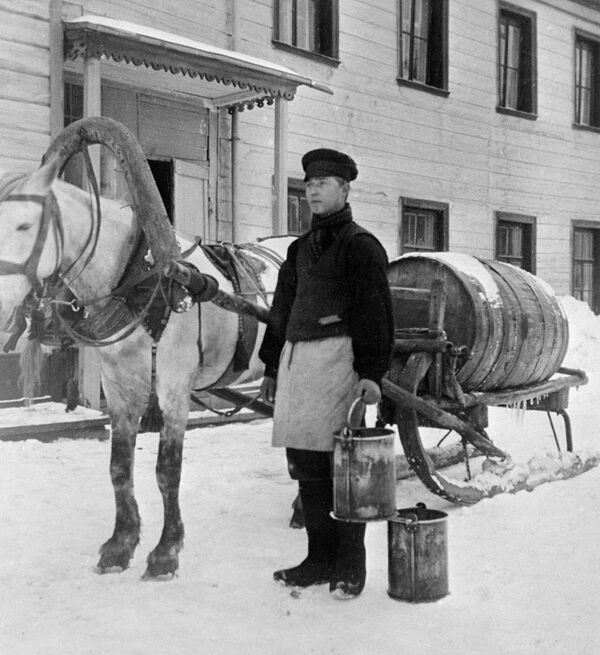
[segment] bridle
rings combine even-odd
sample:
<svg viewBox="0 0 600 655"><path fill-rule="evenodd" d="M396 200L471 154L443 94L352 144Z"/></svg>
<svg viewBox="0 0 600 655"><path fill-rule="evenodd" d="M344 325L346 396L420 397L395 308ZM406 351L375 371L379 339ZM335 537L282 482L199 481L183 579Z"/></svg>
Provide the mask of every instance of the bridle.
<svg viewBox="0 0 600 655"><path fill-rule="evenodd" d="M91 299L82 300L77 298L70 301L60 300L56 297L62 289L68 288L73 281L84 271L95 253L100 229L100 208L98 191L94 180L92 184L96 198L97 212L86 241L78 256L62 270L64 246L64 230L56 197L51 189L46 195L19 193L8 193L0 202L33 202L42 206L42 214L37 235L32 249L25 262L19 263L0 259L0 276L20 274L26 277L32 288L21 306L22 317L27 316L33 318L33 313L43 314L44 308L50 305L69 305L75 313L84 307L83 319L88 316L87 308L109 298L113 297L158 272L157 281L154 289L144 309L134 318L123 332L113 339L91 339L71 328L58 311L55 315L67 334L75 340L94 346L108 345L124 338L130 334L141 324L156 296L162 289L163 272L154 267L142 273L108 293ZM56 262L52 273L41 281L37 275L42 252L52 226L57 250ZM16 329L9 343L16 342L25 329L23 321ZM15 346L6 344L4 348L5 352ZM79 270L73 275L73 268L79 264Z"/></svg>
<svg viewBox="0 0 600 655"><path fill-rule="evenodd" d="M22 274L26 277L30 284L34 293L38 297L42 297L46 283L58 273L62 257L62 251L64 239L62 226L59 215L58 205L54 193L50 190L47 195L14 193L6 196L0 202L34 202L42 206L42 215L37 235L32 250L24 263L18 263L0 259L0 275ZM51 224L53 226L57 245L57 261L53 272L45 280L40 280L37 273L42 253Z"/></svg>

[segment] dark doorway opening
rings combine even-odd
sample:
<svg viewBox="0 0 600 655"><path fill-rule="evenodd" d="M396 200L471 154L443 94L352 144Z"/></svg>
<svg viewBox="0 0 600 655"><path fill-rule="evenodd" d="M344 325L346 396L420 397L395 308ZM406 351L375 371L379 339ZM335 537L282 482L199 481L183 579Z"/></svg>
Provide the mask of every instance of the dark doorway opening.
<svg viewBox="0 0 600 655"><path fill-rule="evenodd" d="M173 164L172 160L156 160L148 159L148 163L160 194L168 216L171 223L173 224Z"/></svg>

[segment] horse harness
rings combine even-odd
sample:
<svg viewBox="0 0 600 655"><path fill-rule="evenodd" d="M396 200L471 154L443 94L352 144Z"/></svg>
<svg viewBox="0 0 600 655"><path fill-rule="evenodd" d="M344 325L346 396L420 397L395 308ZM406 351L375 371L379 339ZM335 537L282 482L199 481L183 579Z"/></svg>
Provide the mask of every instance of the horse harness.
<svg viewBox="0 0 600 655"><path fill-rule="evenodd" d="M160 339L170 313L169 294L176 283L164 278L162 271L145 261L147 247L143 233L139 237L131 261L127 266L116 289L109 294L81 303L68 289L65 280L88 251L79 273L83 271L94 253L99 231L99 212L81 254L61 273L60 266L64 244L64 233L55 194L50 190L46 195L36 194L8 193L0 202L34 202L42 206L42 217L33 247L25 262L19 263L0 259L0 275L22 274L28 279L32 289L19 309L15 330L4 347L5 352L13 351L26 326L26 316L31 319L30 337L54 345L59 339L62 347L78 340L90 346L108 345L129 336L141 323L155 342ZM56 241L57 260L54 272L41 281L37 273L43 249L52 226ZM104 301L99 311L90 312L88 307ZM47 322L46 311L51 306L52 320ZM61 307L68 307L72 314L66 317Z"/></svg>

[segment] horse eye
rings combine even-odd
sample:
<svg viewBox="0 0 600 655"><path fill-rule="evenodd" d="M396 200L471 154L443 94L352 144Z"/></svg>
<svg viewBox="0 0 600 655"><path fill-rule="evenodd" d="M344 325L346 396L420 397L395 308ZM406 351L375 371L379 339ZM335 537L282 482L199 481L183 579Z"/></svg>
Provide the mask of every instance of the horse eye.
<svg viewBox="0 0 600 655"><path fill-rule="evenodd" d="M17 231L26 231L31 229L32 225L31 223L24 223L17 226Z"/></svg>

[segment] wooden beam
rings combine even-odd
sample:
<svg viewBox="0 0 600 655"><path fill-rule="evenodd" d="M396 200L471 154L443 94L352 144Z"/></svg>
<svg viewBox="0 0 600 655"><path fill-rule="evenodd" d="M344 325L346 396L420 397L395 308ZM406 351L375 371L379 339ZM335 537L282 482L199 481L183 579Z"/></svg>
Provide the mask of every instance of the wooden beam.
<svg viewBox="0 0 600 655"><path fill-rule="evenodd" d="M63 69L63 38L62 15L62 0L51 0L49 12L49 23L50 31L49 35L50 69L50 135L52 139L57 136L63 128L64 124L64 92Z"/></svg>
<svg viewBox="0 0 600 655"><path fill-rule="evenodd" d="M95 348L79 345L78 350L78 372L80 399L80 404L99 410L101 397L100 364L99 358ZM101 116L102 111L101 100L101 62L96 59L86 58L84 62L84 117ZM101 158L101 153L99 144L89 148L90 157L97 180L100 186Z"/></svg>
<svg viewBox="0 0 600 655"><path fill-rule="evenodd" d="M275 100L275 117L274 138L275 142L274 153L274 198L272 227L274 235L281 235L287 233L287 162L288 140L287 136L288 106L287 101L277 97Z"/></svg>

